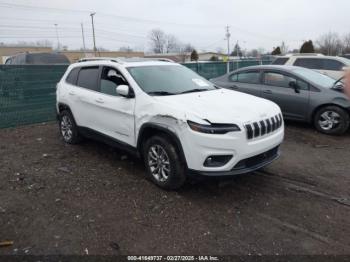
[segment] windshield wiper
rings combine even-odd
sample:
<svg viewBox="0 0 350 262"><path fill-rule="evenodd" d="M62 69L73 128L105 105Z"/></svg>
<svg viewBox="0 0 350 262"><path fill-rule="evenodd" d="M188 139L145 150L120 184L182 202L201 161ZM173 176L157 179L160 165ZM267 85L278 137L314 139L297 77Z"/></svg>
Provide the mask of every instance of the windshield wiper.
<svg viewBox="0 0 350 262"><path fill-rule="evenodd" d="M183 94L196 92L200 92L209 91L209 89L193 89L185 91L184 91L178 94Z"/></svg>
<svg viewBox="0 0 350 262"><path fill-rule="evenodd" d="M148 92L149 95L162 96L172 95L176 95L177 94L165 91L151 91L153 92Z"/></svg>

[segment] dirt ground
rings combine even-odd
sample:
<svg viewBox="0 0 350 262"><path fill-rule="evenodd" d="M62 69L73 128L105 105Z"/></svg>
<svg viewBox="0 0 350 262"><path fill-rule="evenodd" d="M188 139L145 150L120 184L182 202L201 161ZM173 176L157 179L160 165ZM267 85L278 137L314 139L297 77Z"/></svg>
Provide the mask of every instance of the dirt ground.
<svg viewBox="0 0 350 262"><path fill-rule="evenodd" d="M219 181L207 180L203 182L188 184L178 192L165 192L146 180L141 161L100 143L87 141L77 146L65 145L60 137L56 124L50 123L11 129L0 130L0 241L13 239L14 245L0 248L0 254L86 254L107 255L130 254L192 254L234 254L239 255L256 254L350 254L350 134L342 137L331 137L319 134L310 127L293 123L287 123L286 138L282 148L282 157L263 171Z"/></svg>

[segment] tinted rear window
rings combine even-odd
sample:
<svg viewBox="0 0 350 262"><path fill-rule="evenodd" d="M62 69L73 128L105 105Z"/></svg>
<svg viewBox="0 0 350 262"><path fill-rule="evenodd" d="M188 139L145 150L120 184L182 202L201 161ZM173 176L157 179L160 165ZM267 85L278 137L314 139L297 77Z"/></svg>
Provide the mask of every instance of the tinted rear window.
<svg viewBox="0 0 350 262"><path fill-rule="evenodd" d="M297 66L303 67L311 69L317 69L319 70L323 68L323 64L322 59L308 58L299 58L295 61L294 65Z"/></svg>
<svg viewBox="0 0 350 262"><path fill-rule="evenodd" d="M298 58L294 64L294 65L311 69L324 70L337 71L341 71L345 64L339 61L333 59L309 58Z"/></svg>
<svg viewBox="0 0 350 262"><path fill-rule="evenodd" d="M80 68L74 68L69 74L66 79L66 82L73 85L76 85L77 80L78 76L78 75Z"/></svg>
<svg viewBox="0 0 350 262"><path fill-rule="evenodd" d="M328 59L322 59L324 60L323 67L324 70L339 71L343 70L342 69L345 65L343 63L336 60Z"/></svg>
<svg viewBox="0 0 350 262"><path fill-rule="evenodd" d="M81 87L96 91L98 91L98 84L99 72L99 68L97 67L89 67L87 68L83 68L79 71L78 82L77 80L77 85Z"/></svg>
<svg viewBox="0 0 350 262"><path fill-rule="evenodd" d="M272 63L274 65L283 65L287 62L289 58L279 58L275 59Z"/></svg>

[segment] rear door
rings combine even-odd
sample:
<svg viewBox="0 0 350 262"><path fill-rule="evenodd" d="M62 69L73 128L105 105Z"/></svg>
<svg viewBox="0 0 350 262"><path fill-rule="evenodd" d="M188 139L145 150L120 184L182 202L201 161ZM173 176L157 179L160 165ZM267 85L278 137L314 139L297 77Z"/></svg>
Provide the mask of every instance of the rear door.
<svg viewBox="0 0 350 262"><path fill-rule="evenodd" d="M279 105L285 117L298 120L303 120L307 119L309 104L309 97L310 93L309 89L309 85L305 82L289 74L284 72L271 70L272 71L268 70L263 73L262 97L272 101ZM290 82L295 82L299 88L299 92L296 92L295 89L290 86Z"/></svg>
<svg viewBox="0 0 350 262"><path fill-rule="evenodd" d="M248 70L246 71L241 71L237 73L235 73L229 76L229 88L233 89L234 90L246 93L256 96L261 96L261 71L259 70Z"/></svg>
<svg viewBox="0 0 350 262"><path fill-rule="evenodd" d="M75 118L77 121L79 126L85 127L101 132L102 130L98 123L100 115L95 110L96 106L99 88L99 81L100 70L101 70L99 66L91 66L87 67L82 67L79 71L76 85L78 86L70 91L69 95L74 101L73 105L74 109Z"/></svg>

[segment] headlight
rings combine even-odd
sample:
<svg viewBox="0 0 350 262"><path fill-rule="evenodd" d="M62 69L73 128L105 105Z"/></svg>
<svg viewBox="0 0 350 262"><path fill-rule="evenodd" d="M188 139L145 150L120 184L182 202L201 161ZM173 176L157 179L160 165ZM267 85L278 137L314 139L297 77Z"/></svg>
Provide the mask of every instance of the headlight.
<svg viewBox="0 0 350 262"><path fill-rule="evenodd" d="M233 124L216 124L204 125L196 123L191 121L187 121L188 124L192 130L203 133L212 134L225 134L229 132L235 132L240 131L240 129L237 125Z"/></svg>

